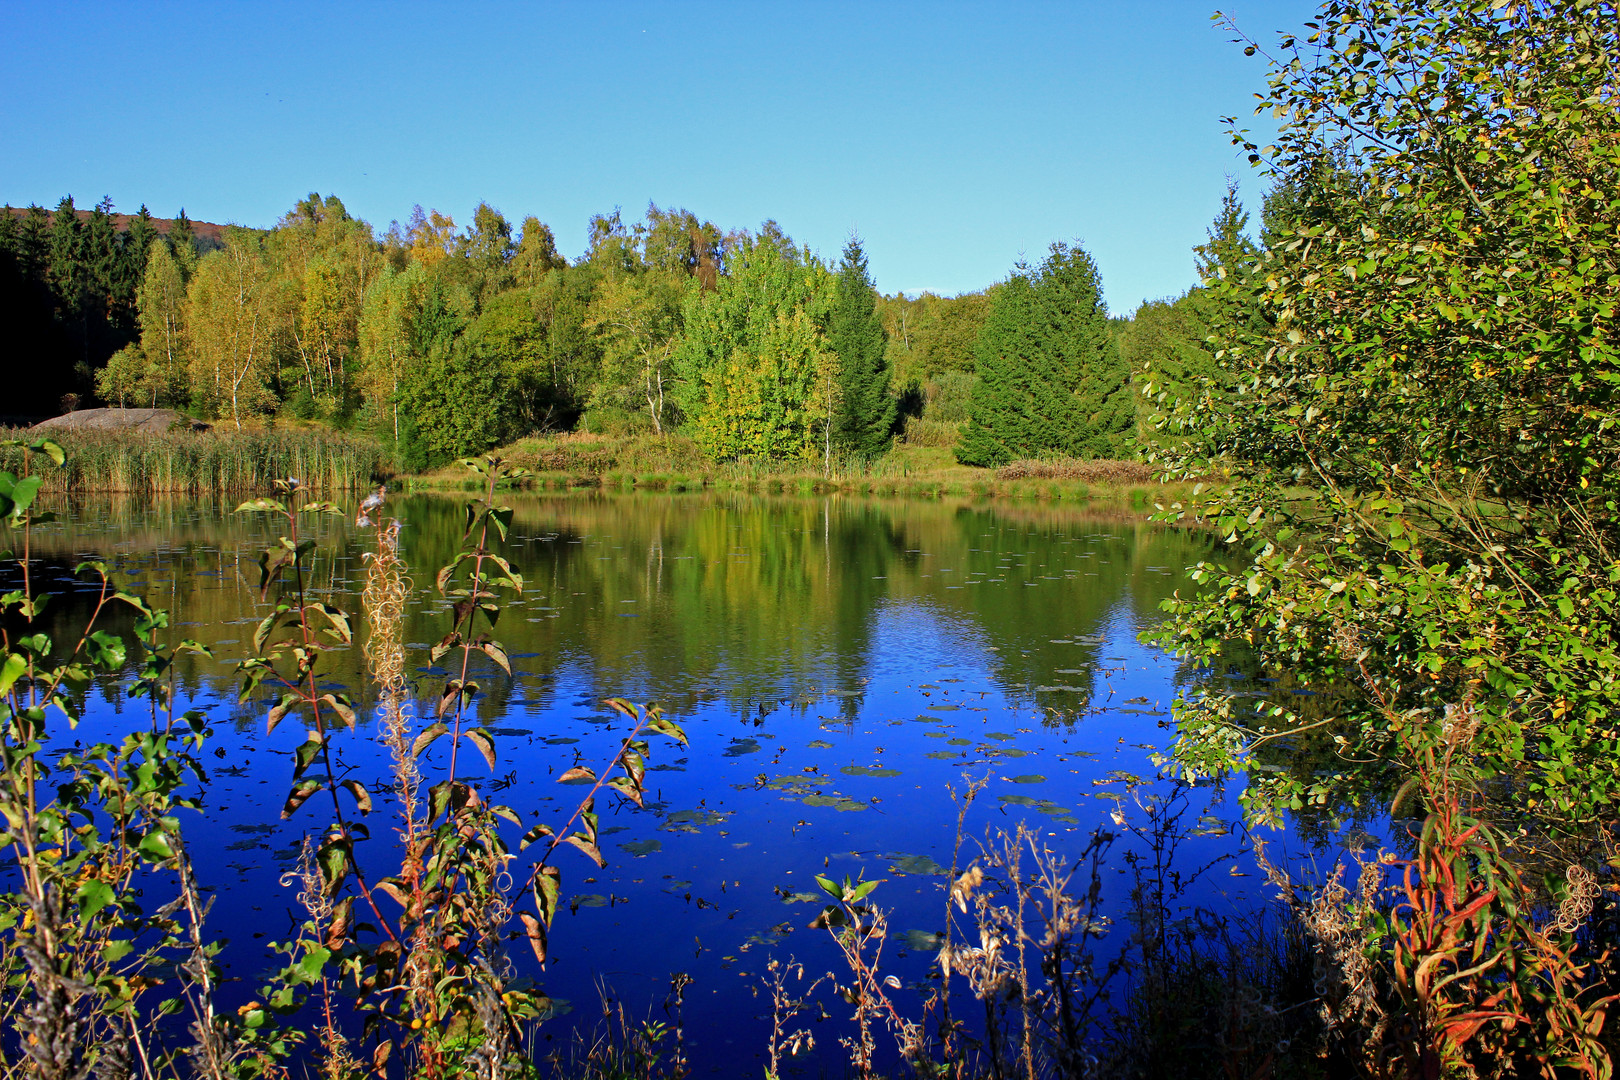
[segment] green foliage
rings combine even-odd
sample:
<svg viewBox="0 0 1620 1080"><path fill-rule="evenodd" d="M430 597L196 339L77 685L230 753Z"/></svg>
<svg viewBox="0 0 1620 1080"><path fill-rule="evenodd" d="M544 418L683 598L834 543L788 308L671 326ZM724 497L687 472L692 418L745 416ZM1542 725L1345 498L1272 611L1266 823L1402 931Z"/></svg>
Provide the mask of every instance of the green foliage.
<svg viewBox="0 0 1620 1080"><path fill-rule="evenodd" d="M486 351L488 343L457 340L454 344L435 344L408 374L401 391L404 400L401 457L404 468L415 472L439 467L463 455L485 452L512 436L516 410L516 388L510 372Z"/></svg>
<svg viewBox="0 0 1620 1080"><path fill-rule="evenodd" d="M851 238L845 249L836 279L836 295L828 323L828 342L839 363L839 390L832 439L838 447L871 457L884 451L890 445L895 424L896 404L889 392L890 370L885 353L886 336L876 309L877 293L868 274L866 257L858 239Z"/></svg>
<svg viewBox="0 0 1620 1080"><path fill-rule="evenodd" d="M973 372L976 362L976 343L996 287L983 292L962 294L951 299L925 292L913 300L901 295L880 298L878 307L888 339L886 352L895 381L901 385L922 384L945 372Z"/></svg>
<svg viewBox="0 0 1620 1080"><path fill-rule="evenodd" d="M1195 290L1173 301L1144 301L1120 336L1120 353L1141 388L1148 417L1159 416L1155 441L1168 441L1175 434L1163 417L1173 414L1179 403L1197 401L1206 394L1219 392L1221 369L1207 340L1211 331L1200 315L1200 299Z"/></svg>
<svg viewBox="0 0 1620 1080"><path fill-rule="evenodd" d="M1226 338L1221 359L1239 389L1230 407L1203 402L1191 418L1195 445L1181 465L1191 472L1233 467L1242 478L1199 507L1227 539L1228 557L1200 569L1198 591L1171 604L1172 622L1159 639L1198 659L1216 659L1233 641L1253 649L1263 667L1318 697L1277 700L1250 720L1220 686L1179 706L1178 763L1190 772L1217 772L1313 732L1329 755L1312 769L1253 773L1246 798L1265 817L1308 804L1347 809L1403 776L1412 763L1400 733L1466 707L1471 729L1466 751L1507 797L1498 814L1534 813L1552 829L1579 831L1616 813L1616 671L1620 444L1614 394L1620 367L1611 325L1619 298L1620 118L1613 101L1620 28L1610 4L1414 7L1377 0L1333 1L1302 40L1285 37L1265 99L1285 120L1274 148L1248 147L1289 195L1254 285L1224 280L1218 288L1234 310L1257 299L1264 305L1261 325Z"/></svg>
<svg viewBox="0 0 1620 1080"><path fill-rule="evenodd" d="M823 267L803 260L787 241L764 236L744 239L728 260L729 274L710 292L694 281L688 285L684 314L685 331L671 358L679 403L690 424L692 436L711 458L792 457L807 459L829 451L836 396L837 356L828 348L823 331L833 300L833 280Z"/></svg>
<svg viewBox="0 0 1620 1080"><path fill-rule="evenodd" d="M970 421L956 452L962 464L999 465L1014 459L1052 453L1091 457L1117 457L1135 426L1134 403L1130 395L1129 374L1111 337L1096 264L1081 248L1055 243L1039 268L1020 267L997 292L978 342L977 384L970 405Z"/></svg>

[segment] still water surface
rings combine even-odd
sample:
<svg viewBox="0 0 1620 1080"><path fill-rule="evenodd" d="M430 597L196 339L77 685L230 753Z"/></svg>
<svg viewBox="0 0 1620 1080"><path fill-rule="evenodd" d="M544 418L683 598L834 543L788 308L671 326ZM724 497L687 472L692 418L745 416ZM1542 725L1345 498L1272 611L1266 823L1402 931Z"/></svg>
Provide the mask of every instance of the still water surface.
<svg viewBox="0 0 1620 1080"><path fill-rule="evenodd" d="M479 670L478 720L498 735L498 763L486 781L495 799L560 827L582 792L553 779L578 762L598 768L611 758L624 725L600 700L610 695L660 703L686 727L690 747L654 741L646 809L601 800L605 871L564 850L564 896L543 985L575 1009L561 1024L594 1022L602 989L655 1019L673 973L688 972L686 1035L697 1073L758 1074L769 997L754 995L769 958L795 956L815 972L833 967L836 951L823 932L809 930L815 873L884 878L873 899L891 911L890 971L906 983L927 978L929 934L942 929L956 811L950 794L970 776L992 776L967 822L970 838L1026 817L1060 850L1078 850L1092 830L1135 812L1134 778L1154 775L1150 755L1173 739L1168 706L1189 673L1136 639L1210 545L1204 534L1145 525L1137 514L1019 504L592 494L510 497L516 515L506 553L528 584L498 623L515 671ZM269 965L265 946L302 922L292 888L280 884L305 835L326 824L314 800L287 822L278 818L301 733L292 723L266 734L266 703L237 704L230 664L248 654L253 627L269 607L257 594L257 554L283 530L279 518L231 512L232 503L77 502L37 536L36 550L63 565L86 555L112 560L153 603L171 609L176 634L208 644L217 659L183 664L183 706L205 709L215 727L206 820L186 822L192 855L219 897L211 919L244 997ZM427 647L450 629L449 606L430 589L435 571L454 554L463 517L458 501L424 496L391 500L385 513L404 522L402 550L417 584L404 629L418 702L436 700L445 673L429 664ZM357 614L368 531L323 517L313 579L320 598ZM1207 815L1186 856L1194 864L1239 847L1228 793L1197 805ZM360 730L336 739L341 766L380 781L386 761L368 712ZM142 723L144 706L108 689L77 737L94 740ZM1241 904L1256 888L1242 857L1200 886L1199 900ZM358 647L333 653L329 681L370 700ZM825 1070L839 1072L836 1020L819 1037ZM388 800L378 799L371 858L383 854ZM519 968L534 969L526 947L513 945Z"/></svg>

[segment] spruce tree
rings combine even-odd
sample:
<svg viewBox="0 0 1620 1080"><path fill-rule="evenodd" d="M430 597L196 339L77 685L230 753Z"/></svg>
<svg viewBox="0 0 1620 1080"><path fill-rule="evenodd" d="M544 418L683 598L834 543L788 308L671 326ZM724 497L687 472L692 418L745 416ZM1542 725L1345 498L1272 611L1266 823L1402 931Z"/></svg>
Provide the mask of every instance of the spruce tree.
<svg viewBox="0 0 1620 1080"><path fill-rule="evenodd" d="M1112 338L1095 262L1081 248L1055 243L1039 269L1021 264L1006 285L997 290L975 352L979 380L970 403L970 421L956 450L959 462L993 467L1019 457L1061 454L1095 457L1122 454L1136 423L1128 369Z"/></svg>
<svg viewBox="0 0 1620 1080"><path fill-rule="evenodd" d="M1029 268L1021 263L1007 282L995 290L995 295L975 347L975 368L979 377L970 395L968 423L959 440L955 455L962 464L992 466L1006 463L1022 451L1028 437L1031 396L1029 390L1038 336L1035 332L1033 287Z"/></svg>
<svg viewBox="0 0 1620 1080"><path fill-rule="evenodd" d="M152 242L158 237L158 230L148 209L143 203L135 216L131 218L122 239L120 258L118 300L133 305L135 294L144 276Z"/></svg>
<svg viewBox="0 0 1620 1080"><path fill-rule="evenodd" d="M82 229L72 197L68 195L61 200L52 215L49 236L49 263L51 279L62 309L69 314L77 311L83 275L81 264Z"/></svg>
<svg viewBox="0 0 1620 1080"><path fill-rule="evenodd" d="M188 270L195 265L197 255L194 230L185 210L181 208L177 217L172 222L167 237L171 251L184 269Z"/></svg>
<svg viewBox="0 0 1620 1080"><path fill-rule="evenodd" d="M891 371L886 354L887 337L877 310L878 295L868 272L866 257L858 238L851 238L844 250L836 285L836 297L827 337L840 365L840 390L833 440L842 448L866 456L878 455L889 447L895 421L896 403L890 394Z"/></svg>

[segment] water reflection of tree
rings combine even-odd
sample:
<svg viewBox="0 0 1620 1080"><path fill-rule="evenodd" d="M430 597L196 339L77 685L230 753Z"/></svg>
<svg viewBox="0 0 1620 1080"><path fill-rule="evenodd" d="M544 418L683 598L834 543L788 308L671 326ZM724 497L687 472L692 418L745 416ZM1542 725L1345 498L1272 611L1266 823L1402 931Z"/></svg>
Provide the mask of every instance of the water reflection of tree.
<svg viewBox="0 0 1620 1080"><path fill-rule="evenodd" d="M912 604L968 629L1006 692L1021 700L1081 705L1092 696L1106 642L1128 641L1206 548L1202 534L1145 526L1136 514L1097 515L1058 505L704 495L636 497L589 494L511 496L515 512L508 554L529 582L522 602L508 608L497 631L526 673L514 683L481 672L488 710L502 712L519 697L529 709L552 707L561 685L585 702L609 693L659 699L680 712L719 699L740 714L831 690L860 691L873 668L873 651L885 604ZM257 601L255 556L270 537L261 523L224 513L220 506L126 504L78 508L79 526L44 539L67 553L101 552L144 572L192 635L209 644L250 638ZM404 628L407 642L426 645L443 634L446 606L431 590L433 574L456 550L463 525L462 509L453 500L421 496L391 500L385 513L405 521L404 552L418 588ZM341 607L357 608L360 541L345 522L326 520L315 586ZM357 656L344 654L333 677L362 684ZM840 715L852 720L863 707L858 693L836 699ZM188 675L223 682L224 671L190 665ZM1035 693L1047 684L1077 687L1073 694ZM222 644L219 655L233 660L241 646ZM418 671L424 693L439 676Z"/></svg>

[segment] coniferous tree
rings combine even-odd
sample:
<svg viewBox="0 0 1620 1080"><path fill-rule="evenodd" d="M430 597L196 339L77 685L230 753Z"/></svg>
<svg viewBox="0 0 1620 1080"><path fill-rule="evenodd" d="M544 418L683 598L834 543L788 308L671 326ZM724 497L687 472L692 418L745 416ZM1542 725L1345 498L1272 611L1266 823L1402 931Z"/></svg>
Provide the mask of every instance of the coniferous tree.
<svg viewBox="0 0 1620 1080"><path fill-rule="evenodd" d="M957 460L966 465L989 466L1003 464L1024 453L1031 441L1033 384L1041 378L1033 359L1041 348L1036 327L1033 270L1021 263L1009 280L998 289L978 339L974 364L980 379L974 384L969 403L969 419L956 449Z"/></svg>
<svg viewBox="0 0 1620 1080"><path fill-rule="evenodd" d="M63 196L52 216L49 235L49 262L51 279L65 318L70 318L77 312L82 281L82 230L72 196Z"/></svg>
<svg viewBox="0 0 1620 1080"><path fill-rule="evenodd" d="M122 241L120 255L119 284L114 297L119 302L131 305L135 304L135 294L144 276L151 245L158 235L155 223L146 205L142 204L137 213L130 220Z"/></svg>
<svg viewBox="0 0 1620 1080"><path fill-rule="evenodd" d="M117 275L118 249L118 238L113 216L114 207L110 197L105 197L91 211L84 233L83 256L87 265L89 282L98 303L113 294Z"/></svg>
<svg viewBox="0 0 1620 1080"><path fill-rule="evenodd" d="M977 347L977 370L980 377L970 402L970 421L956 452L959 462L975 465L999 465L1017 457L1056 453L1096 457L1123 454L1136 424L1128 370L1111 335L1096 264L1080 247L1057 243L1038 269L1021 265L1006 285L998 290Z"/></svg>
<svg viewBox="0 0 1620 1080"><path fill-rule="evenodd" d="M194 229L185 211L182 207L172 223L167 238L171 251L178 261L183 273L188 275L195 266L197 258L196 239Z"/></svg>
<svg viewBox="0 0 1620 1080"><path fill-rule="evenodd" d="M877 455L889 447L895 420L896 404L889 391L891 373L886 355L886 336L877 309L878 295L868 273L866 256L858 239L852 238L845 248L836 283L836 297L829 324L828 340L840 363L840 388L833 438L839 446L863 455Z"/></svg>

